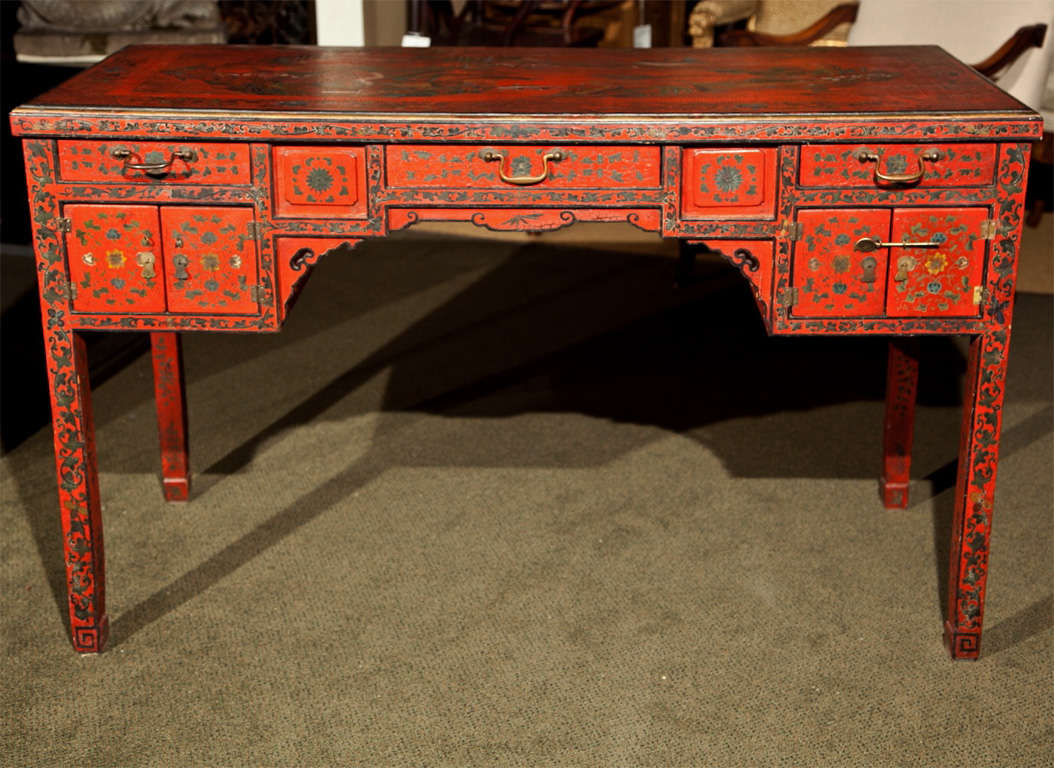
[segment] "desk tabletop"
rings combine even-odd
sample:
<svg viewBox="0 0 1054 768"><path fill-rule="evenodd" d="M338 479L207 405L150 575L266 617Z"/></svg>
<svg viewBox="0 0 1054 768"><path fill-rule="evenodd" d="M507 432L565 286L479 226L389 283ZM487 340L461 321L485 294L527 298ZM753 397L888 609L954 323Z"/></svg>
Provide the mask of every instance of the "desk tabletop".
<svg viewBox="0 0 1054 768"><path fill-rule="evenodd" d="M547 116L586 115L662 116L857 115L907 115L1001 113L1021 118L1032 111L938 47L653 49L363 48L144 45L126 48L21 108L23 112L114 108L166 112L323 113L406 116L413 114Z"/></svg>

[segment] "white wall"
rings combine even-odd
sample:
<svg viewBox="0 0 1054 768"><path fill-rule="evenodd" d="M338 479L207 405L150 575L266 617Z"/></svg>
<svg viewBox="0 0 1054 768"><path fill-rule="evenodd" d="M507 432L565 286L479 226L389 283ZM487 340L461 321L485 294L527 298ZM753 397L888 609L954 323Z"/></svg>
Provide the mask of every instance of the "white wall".
<svg viewBox="0 0 1054 768"><path fill-rule="evenodd" d="M997 50L1020 26L1046 22L1048 28L1043 48L1026 51L1012 67L997 77L998 85L1033 108L1039 108L1046 79L1054 58L1054 0L861 0L857 20L850 29L849 45L937 44L969 65L979 63Z"/></svg>

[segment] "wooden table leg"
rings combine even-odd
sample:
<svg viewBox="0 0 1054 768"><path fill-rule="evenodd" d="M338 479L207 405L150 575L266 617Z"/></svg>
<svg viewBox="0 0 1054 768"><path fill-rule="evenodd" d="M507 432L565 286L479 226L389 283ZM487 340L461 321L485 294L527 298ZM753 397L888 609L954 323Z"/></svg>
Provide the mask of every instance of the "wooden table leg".
<svg viewBox="0 0 1054 768"><path fill-rule="evenodd" d="M892 339L889 344L883 446L884 463L881 484L882 498L885 508L906 508L908 504L908 494L918 372L918 341L912 338Z"/></svg>
<svg viewBox="0 0 1054 768"><path fill-rule="evenodd" d="M944 632L946 645L954 659L975 659L979 656L989 552L989 547L1008 345L1010 332L1008 327L972 338L966 377L954 514L952 523L948 589L948 601Z"/></svg>
<svg viewBox="0 0 1054 768"><path fill-rule="evenodd" d="M174 332L151 332L151 341L155 388L155 399L160 440L163 494L167 501L184 501L188 499L190 484L185 393L180 336Z"/></svg>
<svg viewBox="0 0 1054 768"><path fill-rule="evenodd" d="M80 335L64 326L61 315L45 316L45 342L51 401L61 523L63 538L72 642L77 652L101 652L107 640L109 625L105 607L105 565L99 491L89 377L84 343Z"/></svg>

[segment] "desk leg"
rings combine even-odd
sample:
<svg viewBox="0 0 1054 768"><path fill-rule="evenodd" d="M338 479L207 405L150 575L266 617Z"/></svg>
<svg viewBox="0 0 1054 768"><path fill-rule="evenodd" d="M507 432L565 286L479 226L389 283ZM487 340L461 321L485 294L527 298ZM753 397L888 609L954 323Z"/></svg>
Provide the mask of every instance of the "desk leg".
<svg viewBox="0 0 1054 768"><path fill-rule="evenodd" d="M189 494L190 480L188 452L185 393L180 336L174 332L152 332L151 339L155 389L155 396L161 453L163 497L169 501L186 501Z"/></svg>
<svg viewBox="0 0 1054 768"><path fill-rule="evenodd" d="M966 376L954 513L952 523L946 622L944 627L945 641L953 658L976 659L979 655L988 564L990 535L998 457L998 447L1004 390L1009 331L1009 327L972 338Z"/></svg>
<svg viewBox="0 0 1054 768"><path fill-rule="evenodd" d="M908 504L908 494L918 372L918 343L915 338L894 339L889 343L883 444L884 462L881 489L884 506L888 508L906 508Z"/></svg>
<svg viewBox="0 0 1054 768"><path fill-rule="evenodd" d="M60 313L51 317L45 329L46 353L50 390L62 533L63 537L72 642L77 652L101 652L107 640L109 624L105 608L105 565L98 479L90 387L84 342L79 334L63 326Z"/></svg>

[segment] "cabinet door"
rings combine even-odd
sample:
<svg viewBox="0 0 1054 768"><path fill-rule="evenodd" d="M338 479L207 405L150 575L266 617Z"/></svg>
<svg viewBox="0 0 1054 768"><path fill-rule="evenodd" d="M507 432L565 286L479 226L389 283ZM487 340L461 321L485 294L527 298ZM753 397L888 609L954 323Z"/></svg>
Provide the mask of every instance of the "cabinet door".
<svg viewBox="0 0 1054 768"><path fill-rule="evenodd" d="M930 247L897 247L889 270L887 315L894 316L976 316L979 312L980 289L982 285L986 241L982 232L982 226L987 217L987 208L932 208L928 209L893 209L891 240L895 242L925 242L938 244Z"/></svg>
<svg viewBox="0 0 1054 768"><path fill-rule="evenodd" d="M158 210L155 206L70 204L64 207L64 214L70 221L70 229L65 238L73 297L73 310L80 312L96 312L149 313L165 311L164 277L159 248Z"/></svg>
<svg viewBox="0 0 1054 768"><path fill-rule="evenodd" d="M172 207L161 208L161 219L164 242L165 273L169 312L231 314L254 314L258 312L256 289L258 275L256 242L250 227L254 216L250 209L216 207Z"/></svg>
<svg viewBox="0 0 1054 768"><path fill-rule="evenodd" d="M890 216L889 209L830 209L826 210L802 210L797 214L802 233L795 245L792 273L792 281L798 295L791 312L798 317L855 316L882 315L885 307L885 278L888 255L887 247L864 253L854 248L856 242L863 237L872 237L882 241L888 240Z"/></svg>

